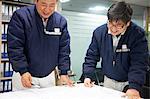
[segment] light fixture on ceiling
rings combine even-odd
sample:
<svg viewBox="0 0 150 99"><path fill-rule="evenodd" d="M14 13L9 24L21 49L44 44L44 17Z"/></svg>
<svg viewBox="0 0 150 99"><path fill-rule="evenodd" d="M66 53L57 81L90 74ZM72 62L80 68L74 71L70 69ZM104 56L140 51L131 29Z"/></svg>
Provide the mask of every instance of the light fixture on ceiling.
<svg viewBox="0 0 150 99"><path fill-rule="evenodd" d="M108 10L107 9L107 8L103 6L97 6L93 7L90 7L89 10L96 11Z"/></svg>
<svg viewBox="0 0 150 99"><path fill-rule="evenodd" d="M69 0L60 0L61 3L65 3L71 1Z"/></svg>

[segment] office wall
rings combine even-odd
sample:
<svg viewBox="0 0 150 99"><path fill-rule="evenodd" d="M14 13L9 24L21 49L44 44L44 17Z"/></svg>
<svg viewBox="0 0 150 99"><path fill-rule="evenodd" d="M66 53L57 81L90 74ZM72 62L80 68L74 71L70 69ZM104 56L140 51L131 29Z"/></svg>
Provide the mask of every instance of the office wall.
<svg viewBox="0 0 150 99"><path fill-rule="evenodd" d="M92 34L94 29L99 26L107 22L107 17L104 15L97 15L84 13L76 12L66 11L62 11L63 16L66 17L66 18L68 22L68 29L70 33L71 37L71 64L73 71L76 73L77 77L76 75L76 79L77 81L80 77L82 72L82 63L83 65L85 55L89 45L91 41Z"/></svg>
<svg viewBox="0 0 150 99"><path fill-rule="evenodd" d="M68 23L68 29L70 33L71 39L71 63L72 69L76 74L76 80L80 80L79 79L82 73L82 63L83 65L85 55L89 45L90 44L93 31L95 28L107 22L107 18L106 15L99 15L84 13L68 11L64 11L64 10L61 12L63 16L67 19ZM143 26L143 17L139 16L134 16L133 19L134 22L141 26ZM97 66L101 67L99 62Z"/></svg>
<svg viewBox="0 0 150 99"><path fill-rule="evenodd" d="M135 23L143 28L144 28L144 24L143 21L144 23L143 19L144 21L144 16L140 15L142 16L134 16L132 17L132 21L135 22ZM144 13L143 12L143 14L144 14Z"/></svg>

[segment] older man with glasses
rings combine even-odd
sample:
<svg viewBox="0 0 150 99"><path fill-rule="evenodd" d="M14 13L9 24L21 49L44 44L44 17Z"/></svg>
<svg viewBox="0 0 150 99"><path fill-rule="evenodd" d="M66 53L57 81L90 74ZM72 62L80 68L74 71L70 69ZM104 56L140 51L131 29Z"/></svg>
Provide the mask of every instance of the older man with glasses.
<svg viewBox="0 0 150 99"><path fill-rule="evenodd" d="M31 6L27 6L20 9L14 12L8 27L8 52L10 61L12 65L14 71L15 71L12 78L13 87L13 91L21 90L25 89L38 87L39 88L43 88L53 86L55 85L54 71L56 66L58 66L60 76L60 80L62 84L66 84L70 86L74 85L73 84L73 81L69 79L68 74L69 69L70 71L70 36L67 27L67 22L65 18L61 15L59 13L55 12L55 8L57 3L57 0L34 0L35 4Z"/></svg>
<svg viewBox="0 0 150 99"><path fill-rule="evenodd" d="M118 3L112 5L109 9L107 15L108 19L108 23L103 25L99 27L95 30L94 31L91 43L87 51L86 58L85 56L85 61L83 64L83 73L85 77L84 82L85 86L90 87L92 87L92 73L95 70L97 62L101 60L102 58L102 70L105 76L104 77L104 86L110 88L117 90L122 91L126 85L130 85L127 91L126 92L126 96L128 96L128 99L139 99L140 97L140 89L143 85L144 83L146 70L148 55L148 43L145 36L145 31L140 27L131 21L132 13L133 13L132 9L129 4L128 4L124 2L116 2Z"/></svg>

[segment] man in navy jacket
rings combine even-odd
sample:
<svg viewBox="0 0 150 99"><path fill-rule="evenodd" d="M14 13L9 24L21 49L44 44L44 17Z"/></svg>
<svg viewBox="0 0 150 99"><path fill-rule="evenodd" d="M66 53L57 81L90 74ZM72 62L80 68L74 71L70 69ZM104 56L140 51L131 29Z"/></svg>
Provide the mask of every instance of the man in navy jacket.
<svg viewBox="0 0 150 99"><path fill-rule="evenodd" d="M108 23L103 25L99 27L95 30L94 31L91 43L87 51L87 52L83 66L83 73L85 76L84 82L85 86L90 87L92 86L91 81L92 83L92 73L95 70L97 62L101 60L102 70L105 76L104 77L104 86L110 88L122 91L125 86L129 84L129 88L126 92L126 97L127 95L129 99L137 99L141 98L139 93L140 89L144 83L148 56L148 46L144 30L135 24L131 21L132 12L133 12L131 7L127 4L124 2L119 2L117 3L112 5L109 9L107 15L108 19Z"/></svg>
<svg viewBox="0 0 150 99"><path fill-rule="evenodd" d="M57 0L35 0L35 5L27 7L24 7L14 12L14 13L9 24L8 31L8 52L10 61L15 72L19 72L21 76L21 84L26 88L30 88L34 85L41 87L46 87L50 86L50 78L49 76L51 73L55 68L57 65L60 72L60 78L62 82L67 84L71 86L72 85L72 81L68 78L67 73L70 69L70 37L67 28L67 24L66 19L56 12L54 11ZM12 85L16 86L18 84L16 82L16 85L14 84ZM14 86L13 89L15 89ZM15 81L17 80L12 80Z"/></svg>

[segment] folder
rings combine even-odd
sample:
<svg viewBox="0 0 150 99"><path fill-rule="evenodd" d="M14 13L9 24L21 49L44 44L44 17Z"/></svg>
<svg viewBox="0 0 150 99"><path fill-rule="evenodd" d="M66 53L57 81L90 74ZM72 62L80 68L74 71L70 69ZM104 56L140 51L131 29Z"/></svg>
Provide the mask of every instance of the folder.
<svg viewBox="0 0 150 99"><path fill-rule="evenodd" d="M6 72L10 71L9 62L5 62L5 72Z"/></svg>
<svg viewBox="0 0 150 99"><path fill-rule="evenodd" d="M12 85L12 81L9 81L8 84L8 90L12 90L12 86L10 85Z"/></svg>
<svg viewBox="0 0 150 99"><path fill-rule="evenodd" d="M3 82L0 81L0 92L4 91L3 90Z"/></svg>
<svg viewBox="0 0 150 99"><path fill-rule="evenodd" d="M10 71L13 71L11 63L9 63Z"/></svg>
<svg viewBox="0 0 150 99"><path fill-rule="evenodd" d="M8 5L5 5L4 10L4 20L8 20Z"/></svg>
<svg viewBox="0 0 150 99"><path fill-rule="evenodd" d="M17 10L17 6L13 6L13 13Z"/></svg>
<svg viewBox="0 0 150 99"><path fill-rule="evenodd" d="M7 34L8 24L5 24L5 34Z"/></svg>
<svg viewBox="0 0 150 99"><path fill-rule="evenodd" d="M10 5L9 8L9 18L11 18L13 13L13 6Z"/></svg>
<svg viewBox="0 0 150 99"><path fill-rule="evenodd" d="M5 6L6 5L2 4L2 14L6 13L5 12Z"/></svg>
<svg viewBox="0 0 150 99"><path fill-rule="evenodd" d="M7 43L5 43L5 49L4 50L6 54L7 54ZM6 55L4 55L6 56L8 55ZM9 57L7 57L7 58L8 58Z"/></svg>
<svg viewBox="0 0 150 99"><path fill-rule="evenodd" d="M1 63L0 68L0 77L3 77L4 69L4 63Z"/></svg>
<svg viewBox="0 0 150 99"><path fill-rule="evenodd" d="M2 24L2 35L5 34L4 31L4 24Z"/></svg>
<svg viewBox="0 0 150 99"><path fill-rule="evenodd" d="M4 43L2 43L1 46L1 53L4 53Z"/></svg>

